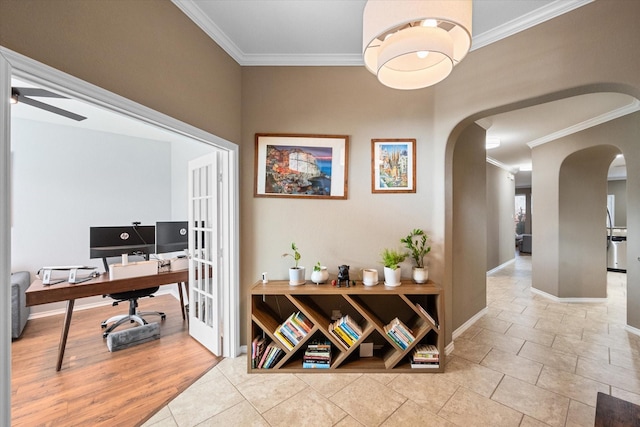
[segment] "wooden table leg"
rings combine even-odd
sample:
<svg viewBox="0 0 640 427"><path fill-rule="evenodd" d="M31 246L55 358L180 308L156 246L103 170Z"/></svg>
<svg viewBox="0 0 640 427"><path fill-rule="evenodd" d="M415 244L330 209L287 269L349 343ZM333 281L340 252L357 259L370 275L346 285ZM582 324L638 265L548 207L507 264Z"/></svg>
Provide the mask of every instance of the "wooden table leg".
<svg viewBox="0 0 640 427"><path fill-rule="evenodd" d="M182 283L180 282L178 283L177 283L179 294L181 309L183 320L187 319L186 318L185 313L185 309L183 296Z"/></svg>
<svg viewBox="0 0 640 427"><path fill-rule="evenodd" d="M66 346L67 339L73 311L75 300L71 299L72 300L68 300L62 332L59 344L57 365L56 366L56 371L60 371L61 369L63 359Z"/></svg>

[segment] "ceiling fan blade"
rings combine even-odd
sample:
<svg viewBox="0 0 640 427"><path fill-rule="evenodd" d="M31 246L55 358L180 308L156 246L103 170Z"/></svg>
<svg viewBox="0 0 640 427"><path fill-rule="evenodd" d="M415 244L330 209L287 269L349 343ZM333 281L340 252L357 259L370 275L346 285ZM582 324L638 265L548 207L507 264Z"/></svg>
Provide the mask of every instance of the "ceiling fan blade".
<svg viewBox="0 0 640 427"><path fill-rule="evenodd" d="M28 97L47 97L65 99L69 99L69 98L47 90L39 88L20 87L16 87L12 89L18 89L20 95Z"/></svg>
<svg viewBox="0 0 640 427"><path fill-rule="evenodd" d="M26 97L21 94L18 98L19 102L33 106L56 114L78 121L86 120L86 117L79 115L57 107Z"/></svg>

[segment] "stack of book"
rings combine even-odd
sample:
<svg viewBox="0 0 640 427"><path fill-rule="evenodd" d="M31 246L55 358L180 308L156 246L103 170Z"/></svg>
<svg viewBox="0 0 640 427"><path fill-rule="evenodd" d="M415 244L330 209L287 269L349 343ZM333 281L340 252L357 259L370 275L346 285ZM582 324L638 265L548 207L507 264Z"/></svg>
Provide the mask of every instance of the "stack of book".
<svg viewBox="0 0 640 427"><path fill-rule="evenodd" d="M439 329L439 324L437 320L432 316L431 316L429 312L419 304L416 304L416 305L424 316L437 328L435 329Z"/></svg>
<svg viewBox="0 0 640 427"><path fill-rule="evenodd" d="M277 328L274 334L290 351L312 330L313 325L302 312L295 312Z"/></svg>
<svg viewBox="0 0 640 427"><path fill-rule="evenodd" d="M336 336L347 349L351 347L362 335L362 329L354 320L347 315L346 315L332 323L330 323L328 328L329 332Z"/></svg>
<svg viewBox="0 0 640 427"><path fill-rule="evenodd" d="M414 350L412 355L411 366L413 368L439 368L439 351L435 345L420 344L416 346Z"/></svg>
<svg viewBox="0 0 640 427"><path fill-rule="evenodd" d="M330 367L331 359L331 346L329 341L314 341L308 345L303 358L303 368L316 369L327 369Z"/></svg>
<svg viewBox="0 0 640 427"><path fill-rule="evenodd" d="M397 317L384 327L385 333L403 350L407 349L408 347L415 339L411 330L401 321Z"/></svg>
<svg viewBox="0 0 640 427"><path fill-rule="evenodd" d="M257 338L254 339L255 347L252 343L252 368L263 369L268 369L273 367L284 354L284 351L273 342L267 344L264 338Z"/></svg>

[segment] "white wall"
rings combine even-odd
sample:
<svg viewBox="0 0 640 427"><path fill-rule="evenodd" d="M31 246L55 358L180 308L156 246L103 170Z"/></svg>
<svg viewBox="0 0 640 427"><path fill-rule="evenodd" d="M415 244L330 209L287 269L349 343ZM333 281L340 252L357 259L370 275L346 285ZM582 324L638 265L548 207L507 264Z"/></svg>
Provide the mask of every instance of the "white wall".
<svg viewBox="0 0 640 427"><path fill-rule="evenodd" d="M192 141L183 141L179 142L172 142L171 147L171 217L165 220L187 220L188 212L188 162L213 151L211 147L205 144Z"/></svg>
<svg viewBox="0 0 640 427"><path fill-rule="evenodd" d="M118 135L14 118L12 122L11 148L13 169L12 208L12 271L28 270L33 276L42 266L84 264L102 267L101 260L89 259L89 226L126 225L138 220L144 224L154 224L158 218L171 218L172 168L170 143ZM55 305L32 307L33 312L55 309Z"/></svg>

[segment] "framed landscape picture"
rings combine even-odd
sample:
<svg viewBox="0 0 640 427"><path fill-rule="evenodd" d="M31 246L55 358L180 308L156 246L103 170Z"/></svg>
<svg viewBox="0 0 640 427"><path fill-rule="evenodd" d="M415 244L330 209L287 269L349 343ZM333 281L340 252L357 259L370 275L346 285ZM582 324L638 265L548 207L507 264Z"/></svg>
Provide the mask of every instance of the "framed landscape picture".
<svg viewBox="0 0 640 427"><path fill-rule="evenodd" d="M320 198L325 199L347 199L349 136L340 135L261 134L260 134L255 135L255 178L254 197Z"/></svg>
<svg viewBox="0 0 640 427"><path fill-rule="evenodd" d="M415 155L416 147L416 139L372 139L371 152L372 158L371 169L371 181L372 193L416 193L416 159Z"/></svg>

